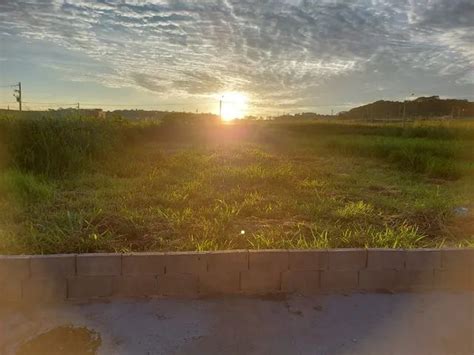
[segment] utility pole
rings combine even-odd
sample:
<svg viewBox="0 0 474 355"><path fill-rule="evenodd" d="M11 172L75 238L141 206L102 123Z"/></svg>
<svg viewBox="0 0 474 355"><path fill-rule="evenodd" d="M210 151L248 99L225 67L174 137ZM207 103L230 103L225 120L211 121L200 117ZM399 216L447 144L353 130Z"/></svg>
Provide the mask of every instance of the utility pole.
<svg viewBox="0 0 474 355"><path fill-rule="evenodd" d="M406 106L407 100L404 100L403 109L403 127L405 127L406 121ZM414 96L416 94L412 93L410 96L410 98Z"/></svg>
<svg viewBox="0 0 474 355"><path fill-rule="evenodd" d="M403 109L403 127L407 126L406 125L406 100L404 100Z"/></svg>
<svg viewBox="0 0 474 355"><path fill-rule="evenodd" d="M77 110L80 110L80 104L78 101L77 106Z"/></svg>
<svg viewBox="0 0 474 355"><path fill-rule="evenodd" d="M221 96L219 104L219 116L222 121L222 101L224 96Z"/></svg>
<svg viewBox="0 0 474 355"><path fill-rule="evenodd" d="M19 104L19 110L21 113L22 109L22 93L21 82L20 82L16 85L12 85L14 86L18 86L18 89L14 89L14 93L13 95L16 99L16 100Z"/></svg>

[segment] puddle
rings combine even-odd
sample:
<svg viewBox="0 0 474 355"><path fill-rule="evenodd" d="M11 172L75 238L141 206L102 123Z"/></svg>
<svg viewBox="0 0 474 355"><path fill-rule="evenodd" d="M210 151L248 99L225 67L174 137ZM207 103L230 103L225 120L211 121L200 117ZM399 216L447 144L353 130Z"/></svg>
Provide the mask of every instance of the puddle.
<svg viewBox="0 0 474 355"><path fill-rule="evenodd" d="M73 355L93 355L97 353L97 350L101 343L101 339L100 334L84 327L60 326L37 336L23 344L19 348L16 355L39 355L43 354L54 355L64 354Z"/></svg>

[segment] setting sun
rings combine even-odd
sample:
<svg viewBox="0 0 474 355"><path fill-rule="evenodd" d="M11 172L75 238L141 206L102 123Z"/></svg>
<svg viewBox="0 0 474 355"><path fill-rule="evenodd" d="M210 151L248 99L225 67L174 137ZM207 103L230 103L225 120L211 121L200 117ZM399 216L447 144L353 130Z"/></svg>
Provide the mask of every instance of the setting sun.
<svg viewBox="0 0 474 355"><path fill-rule="evenodd" d="M229 92L221 94L220 105L220 114L223 121L229 121L242 118L247 114L248 106L248 99L246 95L242 93L236 92Z"/></svg>

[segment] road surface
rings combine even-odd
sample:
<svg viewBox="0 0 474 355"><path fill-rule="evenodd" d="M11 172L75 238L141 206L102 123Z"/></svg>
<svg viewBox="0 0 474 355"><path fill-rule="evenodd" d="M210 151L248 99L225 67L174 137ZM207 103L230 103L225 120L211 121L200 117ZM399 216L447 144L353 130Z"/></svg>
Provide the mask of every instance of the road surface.
<svg viewBox="0 0 474 355"><path fill-rule="evenodd" d="M59 327L90 330L100 338L96 348L98 354L375 354L474 354L474 317L473 313L474 293L435 293L324 295L309 297L214 298L194 300L170 299L100 302L85 304L65 304L58 306L6 307L0 308L0 354L13 354L20 349L26 355L29 345L42 334L49 334ZM46 353L51 354L56 342L64 341L65 336L47 343ZM35 342L35 346L45 346Z"/></svg>

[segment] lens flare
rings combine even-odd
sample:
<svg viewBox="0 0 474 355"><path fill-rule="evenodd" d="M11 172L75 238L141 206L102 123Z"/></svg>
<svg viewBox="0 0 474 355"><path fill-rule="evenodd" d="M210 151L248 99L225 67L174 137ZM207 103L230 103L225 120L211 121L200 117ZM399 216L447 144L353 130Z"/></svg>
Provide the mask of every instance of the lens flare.
<svg viewBox="0 0 474 355"><path fill-rule="evenodd" d="M246 95L242 93L238 92L227 92L222 94L221 95L220 108L220 112L222 120L226 121L230 121L236 119L241 119L247 115L248 107L248 99Z"/></svg>

